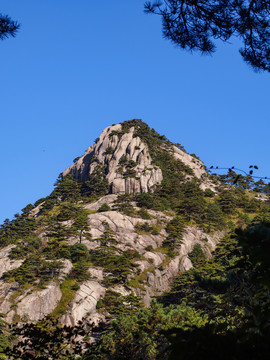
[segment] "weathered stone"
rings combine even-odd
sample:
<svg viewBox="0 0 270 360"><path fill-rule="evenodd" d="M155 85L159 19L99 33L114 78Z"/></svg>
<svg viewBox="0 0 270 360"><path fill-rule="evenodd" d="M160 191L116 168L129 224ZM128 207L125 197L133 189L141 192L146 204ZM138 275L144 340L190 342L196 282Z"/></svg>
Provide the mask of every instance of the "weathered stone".
<svg viewBox="0 0 270 360"><path fill-rule="evenodd" d="M5 320L9 322L12 321L15 314L19 315L22 319L23 316L25 320L34 321L41 320L45 316L54 310L61 298L62 294L60 289L58 285L52 282L47 285L46 289L39 291L35 291L26 295L20 295L16 301L15 311L12 305L9 301L10 296L6 297L5 301L0 307L0 311L6 314Z"/></svg>
<svg viewBox="0 0 270 360"><path fill-rule="evenodd" d="M9 257L10 251L11 253L12 248L17 247L14 245L9 245L1 250L0 253L0 278L2 277L3 273L8 271L14 269L18 268L23 262L25 260L11 260Z"/></svg>
<svg viewBox="0 0 270 360"><path fill-rule="evenodd" d="M82 206L85 208L83 209L92 210L98 210L103 204L107 204L110 206L112 206L114 201L117 199L117 195L115 194L110 194L105 196L104 196L95 202L94 203L90 203L86 205Z"/></svg>
<svg viewBox="0 0 270 360"><path fill-rule="evenodd" d="M8 315L7 314L11 311L11 307L12 303L9 300L11 295L18 289L18 284L14 282L12 283L5 283L2 281L0 281L0 313ZM5 318L6 321L8 321L12 320L13 316L13 314L10 318L6 317Z"/></svg>
<svg viewBox="0 0 270 360"><path fill-rule="evenodd" d="M201 179L202 175L205 174L205 168L203 162L196 158L192 156L181 150L175 146L173 146L174 153L174 157L177 159L181 160L182 162L188 166L193 170L194 174L197 178Z"/></svg>
<svg viewBox="0 0 270 360"><path fill-rule="evenodd" d="M157 184L160 184L163 178L161 168L152 165L152 160L147 147L139 137L134 137L134 127L130 128L129 132L124 134L120 139L117 135L110 136L111 132L117 130L121 130L121 125L119 124L107 128L103 131L96 144L89 147L81 158L74 164L65 170L63 175L72 174L76 179L80 181L89 179L95 168L97 162L91 162L94 157L98 160L101 165L106 165L106 176L108 180L112 194L135 194L141 192L147 192L152 191ZM120 167L125 168L125 166L120 163L120 159L126 155L127 161L131 160L135 162L134 170L137 176L126 177L119 170ZM113 148L113 154L106 154L109 147Z"/></svg>
<svg viewBox="0 0 270 360"><path fill-rule="evenodd" d="M163 261L165 259L165 255L161 253L155 253L148 251L144 253L144 257L147 259L151 260L151 262L149 263L151 263L155 266L159 266Z"/></svg>
<svg viewBox="0 0 270 360"><path fill-rule="evenodd" d="M80 242L86 246L90 252L100 246L100 238L105 230L109 226L116 241L114 250L120 254L125 250L137 256L134 264L138 264L129 274L126 285L120 284L106 288L103 284L106 273L101 266L92 267L88 269L91 278L83 283L61 319L64 324L73 325L84 318L91 322L97 323L104 319L104 314L99 314L96 308L97 302L105 296L106 290L110 289L124 296L133 293L141 297L144 303L148 306L154 296L159 295L168 290L176 275L181 271L185 271L191 268L192 264L188 256L195 244L200 244L206 256L210 257L217 243L224 236L223 232L209 235L194 227L187 227L183 237L181 245L175 248L176 257L170 258L160 248L167 235L166 224L173 218L157 211L147 210L152 218L146 219L124 215L118 211L114 211L114 202L119 194L134 194L142 192L152 192L162 181L163 177L161 169L154 165L147 145L138 137L134 135L135 129L131 128L123 136L109 135L116 130L121 130L121 124L105 128L96 143L88 148L83 156L62 174L72 174L78 181L84 181L90 179L97 164L105 165L106 176L110 186L110 194L105 196L90 204L81 204L84 209L88 210L88 220L89 228L92 238L72 236L65 241L69 246ZM27 320L36 321L41 319L46 315L54 310L61 298L60 284L70 272L73 266L70 260L66 259L59 275L58 283L51 282L45 290L35 291L31 287L22 294L16 292L19 288L19 284L0 281L0 312L6 314L6 320L12 321L15 315ZM174 146L170 146L165 149L193 170L194 174L200 181L202 190L208 188L216 192L214 184L210 180L203 164L199 159L184 152ZM10 245L0 251L0 278L5 271L17 268L22 264L23 260L10 260L8 256L14 245ZM157 228L163 227L157 235L137 230L137 223L146 223ZM123 174L128 170L125 164L121 164L123 158L136 163L129 163L135 174ZM111 206L112 211L96 212L105 202ZM30 216L39 217L41 204L30 212ZM74 220L68 220L61 223L68 228L72 226ZM46 228L39 235L46 244ZM193 176L187 175L186 180L190 180ZM130 204L139 211L134 202ZM113 149L113 154L109 151L109 147Z"/></svg>
<svg viewBox="0 0 270 360"><path fill-rule="evenodd" d="M201 245L202 249L207 257L211 257L211 252L215 250L217 244L225 234L225 232L217 232L211 235L205 233L199 229L191 227L187 227L187 228L183 237L182 243L180 249L181 258L180 271L184 271L189 270L191 266L190 267L191 262L188 258L188 255L192 250L195 244L197 243Z"/></svg>
<svg viewBox="0 0 270 360"><path fill-rule="evenodd" d="M94 268L89 268L88 270L90 274L92 279L95 280L99 281L99 282L103 281L103 270L101 267L100 269Z"/></svg>
<svg viewBox="0 0 270 360"><path fill-rule="evenodd" d="M60 261L62 262L63 266L63 268L61 269L58 277L59 281L64 280L65 277L69 274L72 269L73 266L71 261L67 259L61 259Z"/></svg>
<svg viewBox="0 0 270 360"><path fill-rule="evenodd" d="M90 280L83 283L80 288L76 293L75 298L69 306L69 311L60 319L64 324L70 326L75 325L78 321L87 316L96 312L96 305L98 301L101 297L105 295L106 289L96 281Z"/></svg>
<svg viewBox="0 0 270 360"><path fill-rule="evenodd" d="M216 244L225 233L218 233L209 235L196 228L188 227L183 236L182 244L176 249L177 255L169 261L164 254L156 249L160 247L167 234L164 228L158 236L147 233L136 233L136 224L145 222L151 225L161 224L166 225L172 218L158 211L148 210L152 217L148 220L128 216L116 211L97 212L88 215L88 221L92 236L91 240L82 237L82 243L86 245L90 251L98 247L100 243L98 239L103 233L106 227L105 223L109 225L117 242L114 246L124 251L131 250L138 251L144 258L135 262L138 266L130 276L130 278L134 277L139 270L146 275L147 281L142 284L144 291L140 288L127 288L121 284L110 288L124 296L132 292L141 297L144 303L148 306L154 296L158 295L167 290L178 272L190 269L193 265L187 256L198 242L207 256L211 256L211 251L215 249ZM17 283L7 284L0 282L0 312L7 314L7 320L11 322L15 314L19 315L23 318L35 321L40 319L53 310L61 299L61 292L58 285L52 283L44 290L25 293L15 300L15 308L9 300L18 287ZM99 320L100 316L96 316L96 302L105 295L106 288L102 285L103 277L103 267L92 267L88 270L91 276L91 280L87 281L81 285L62 320L66 325L73 325L83 318ZM97 209L104 203L112 203L117 195L108 195L94 203L84 206L91 210ZM9 263L8 255L12 248L11 246L1 251L5 264L5 271L13 266L18 267L22 261L14 264ZM61 261L65 264L58 278L61 282L71 270L72 264L68 259ZM67 244L74 244L79 242L79 238L74 236L67 240Z"/></svg>
<svg viewBox="0 0 270 360"><path fill-rule="evenodd" d="M118 293L122 295L123 296L127 296L131 294L131 290L126 288L125 286L121 285L117 285L113 287L113 291Z"/></svg>

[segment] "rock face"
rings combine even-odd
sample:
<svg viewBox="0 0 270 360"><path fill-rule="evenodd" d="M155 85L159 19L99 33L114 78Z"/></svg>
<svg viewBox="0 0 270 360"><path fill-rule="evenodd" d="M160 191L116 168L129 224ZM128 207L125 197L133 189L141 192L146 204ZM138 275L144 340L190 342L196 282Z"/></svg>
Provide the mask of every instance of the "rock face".
<svg viewBox="0 0 270 360"><path fill-rule="evenodd" d="M65 325L72 326L74 325L83 318L92 314L96 313L96 306L99 299L105 295L106 288L102 286L96 281L87 281L82 284L77 292L75 297L71 304L70 303L69 309L65 315L63 316L61 320Z"/></svg>
<svg viewBox="0 0 270 360"><path fill-rule="evenodd" d="M153 190L154 186L161 183L163 176L160 168L152 165L152 160L147 147L138 136L134 137L134 127L132 127L128 133L124 133L121 137L114 133L121 130L121 124L108 127L101 134L96 143L88 148L83 156L73 165L66 169L63 175L72 174L78 181L84 181L90 178L98 164L105 165L106 169L106 174L110 187L111 194L135 194L139 192L148 192ZM127 171L128 168L132 170L135 175L131 175L131 171Z"/></svg>
<svg viewBox="0 0 270 360"><path fill-rule="evenodd" d="M23 260L12 260L8 257L13 247L14 249L15 245L9 245L1 250L0 253L0 278L1 278L4 272L14 269L20 266L23 262Z"/></svg>
<svg viewBox="0 0 270 360"><path fill-rule="evenodd" d="M56 283L52 282L44 290L40 291L36 291L24 297L19 298L18 301L17 309L16 313L20 316L27 316L29 320L36 321L40 320L46 315L53 311L56 306L60 300L62 296L61 291L59 287Z"/></svg>
<svg viewBox="0 0 270 360"><path fill-rule="evenodd" d="M116 211L97 212L88 215L88 221L92 236L91 240L83 237L81 242L91 250L100 246L100 237L104 232L106 227L109 226L116 241L115 247L122 251L136 251L141 255L141 260L136 260L137 270L129 276L130 285L116 285L108 288L124 296L133 293L141 298L148 307L153 296L159 295L166 291L179 271L185 271L193 266L188 256L195 244L199 243L206 255L210 256L211 252L224 234L220 232L213 235L206 234L196 228L188 227L183 237L182 244L176 249L177 255L173 258L169 258L160 250L163 241L167 235L163 227L173 218L161 212L149 210L152 219L146 220L128 216ZM25 321L38 321L54 310L61 299L62 295L59 284L51 281L44 290L36 291L27 290L16 298L14 295L18 288L18 283L5 283L0 280L0 312L6 314L6 321L13 321L16 317ZM96 305L98 301L104 297L108 287L103 285L103 281L109 274L101 267L92 267L88 270L91 276L90 280L83 282L61 320L65 325L74 325L83 318L87 317L89 321L97 322L104 315L97 313ZM6 264L3 271L20 266L21 261L11 263L8 255L11 250L12 245L0 251L2 264ZM162 227L158 235L137 231L136 226L139 222ZM59 282L63 281L65 277L73 269L70 260L62 260L64 266L59 275ZM109 203L115 199L115 195L108 195L96 202L83 206L87 209L98 209L104 198ZM78 243L78 238L72 237L67 240L67 244ZM134 285L139 282L139 286Z"/></svg>
<svg viewBox="0 0 270 360"><path fill-rule="evenodd" d="M175 146L173 146L174 157L177 159L181 160L182 162L188 166L193 170L194 174L197 178L201 179L202 177L206 172L205 173L205 168L202 162L203 161L201 161L195 157L192 156L181 150Z"/></svg>
<svg viewBox="0 0 270 360"><path fill-rule="evenodd" d="M144 280L142 280L139 287L125 286L117 286L110 288L114 291L124 296L132 292L141 297L144 303L148 306L153 296L160 295L167 290L175 277L179 271L185 271L191 268L192 264L188 257L193 248L196 243L200 244L207 257L211 257L211 252L215 249L216 245L225 234L222 232L218 232L211 235L205 233L199 229L192 227L188 227L184 233L181 245L176 249L177 254L174 258L169 259L159 250L167 234L165 230L161 230L159 234L155 235L144 233L138 233L136 230L136 224L146 222L150 225L166 224L172 218L159 211L150 211L152 216L152 220L145 220L128 216L115 211L107 211L100 213L93 213L88 216L88 220L91 230L92 238L91 242L85 239L82 242L87 246L87 242L92 249L97 248L100 244L99 238L103 233L105 229L105 224L109 225L110 229L114 232L114 236L117 242L115 247L123 251L128 250L136 250L141 254L143 259L135 262L138 266L141 274L144 274ZM68 324L78 321L80 317L85 317L91 307L91 314L95 313L93 305L103 296L105 288L99 287L96 284L101 284L103 279L107 274L103 272L102 268L96 269L89 269L94 281L87 284L83 291L83 300L80 300L80 295L75 299L68 314L63 320ZM132 275L130 277L132 285L132 278L140 280L140 276ZM90 208L97 208L96 203L92 203ZM91 294L91 299L86 299L86 293ZM94 295L93 287L98 288ZM111 195L107 195L107 198L109 202ZM89 208L90 204L84 207ZM85 305L89 302L89 306Z"/></svg>
<svg viewBox="0 0 270 360"><path fill-rule="evenodd" d="M0 312L6 314L5 320L9 322L14 320L33 321L37 321L42 319L46 315L53 311L57 305L60 300L62 295L61 291L59 287L56 283L52 282L47 285L46 289L39 291L27 292L19 296L16 301L12 299L12 295L16 292L17 288L16 283L10 284L6 284L2 282L0 285L0 291L1 295L5 293L5 297L0 306ZM17 318L15 317L17 314Z"/></svg>
<svg viewBox="0 0 270 360"><path fill-rule="evenodd" d="M150 304L151 298L166 291L179 271L185 271L191 268L192 264L188 256L195 244L200 244L206 256L210 256L217 243L224 236L222 232L209 235L194 227L188 227L184 233L182 243L175 248L175 255L171 258L162 245L167 236L166 226L176 214L150 210L143 220L140 216L147 210L137 208L135 203L131 203L133 217L115 210L115 202L120 194L133 194L154 191L155 187L161 183L164 175L159 167L154 164L148 147L141 138L135 134L135 126L123 131L121 123L105 129L95 143L87 149L84 155L65 171L63 175L70 174L79 181L89 181L100 170L106 175L110 189L110 193L91 203L78 202L75 207L83 209L89 229L84 237L83 231L80 236L68 229L73 226L74 218L69 218L65 221L59 221L60 228L66 228L68 235L63 242L68 246L81 242L90 252L88 259L93 259L94 250L102 245L102 237L107 229L113 237L113 246L109 245L113 255L125 254L125 256L131 257L133 262L128 269L127 275L120 277L114 282L107 281L109 276L114 276L113 272L105 271L106 266L99 266L93 261L89 269L90 279L78 283L71 293L76 295L67 307L60 320L67 325L73 325L85 317L90 321L97 322L105 316L97 310L97 303L104 298L108 289L122 296L126 296L132 293L140 297L147 306ZM57 278L47 283L46 288L41 290L27 284L22 288L15 282L5 283L2 276L4 272L20 267L24 260L10 260L9 255L14 245L10 245L0 251L0 313L6 314L6 321L37 321L49 314L57 307L62 297L61 284L73 270L73 265L69 259L61 259L64 265ZM161 147L193 170L194 176L202 180L201 186L211 187L204 179L206 175L203 163L198 159L184 152L171 144L167 145L163 142ZM46 234L48 221L37 235L42 237L44 247L50 239ZM43 201L29 214L34 218L39 218L43 204L47 201ZM187 182L193 175L189 170L182 178ZM108 204L112 210L101 212L100 206ZM52 208L45 216L47 219L56 214ZM152 143L148 141L153 155ZM41 258L45 253L39 252ZM65 257L73 259L70 254Z"/></svg>
<svg viewBox="0 0 270 360"><path fill-rule="evenodd" d="M134 194L142 192L149 192L153 191L156 185L160 184L163 178L162 172L159 167L154 165L147 145L143 142L141 138L135 135L135 128L131 127L128 132L120 135L122 128L121 124L117 124L106 128L101 134L96 143L88 148L83 156L78 159L74 164L66 169L63 173L64 176L70 174L79 181L85 181L90 179L94 172L97 166L101 165L105 167L105 171L109 184L111 194ZM175 158L180 160L187 165L193 170L195 177L202 179L206 173L203 163L195 157L190 155L173 145L172 144L170 151Z"/></svg>
<svg viewBox="0 0 270 360"><path fill-rule="evenodd" d="M41 320L45 316L51 312L52 312L59 302L62 296L60 288L58 284L54 282L50 282L45 289L38 291L32 291L31 288L22 293L18 293L18 296L14 296L18 288L18 283L6 283L0 279L0 313L6 314L6 321L10 322L14 320L15 318L20 319L35 321ZM59 274L59 281L63 281L65 277L72 269L72 265L70 261L66 259L62 259L63 267ZM2 255L5 254L5 257L2 257L2 263L7 263L11 260L7 257L12 247L9 246L1 251ZM16 267L18 267L22 264L23 260L17 260ZM13 263L11 267L7 268L5 271L11 270L15 268Z"/></svg>

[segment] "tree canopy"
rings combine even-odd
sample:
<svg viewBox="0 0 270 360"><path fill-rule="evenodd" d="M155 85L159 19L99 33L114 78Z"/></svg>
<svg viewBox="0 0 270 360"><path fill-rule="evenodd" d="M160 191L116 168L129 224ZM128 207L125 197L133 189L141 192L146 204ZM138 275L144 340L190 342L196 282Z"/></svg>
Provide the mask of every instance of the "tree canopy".
<svg viewBox="0 0 270 360"><path fill-rule="evenodd" d="M270 71L270 4L268 0L262 0L258 1L254 0L166 0L162 1L147 1L145 4L145 12L160 15L162 19L163 33L164 37L170 40L178 46L184 49L194 51L199 51L203 54L212 54L215 50L216 46L214 40L219 39L227 43L234 36L240 38L243 44L239 51L245 62L252 66L254 70L263 70Z"/></svg>
<svg viewBox="0 0 270 360"><path fill-rule="evenodd" d="M11 37L15 37L18 30L19 30L20 26L20 24L16 21L12 20L9 16L5 15L4 15L0 13L0 40L3 40L11 36Z"/></svg>

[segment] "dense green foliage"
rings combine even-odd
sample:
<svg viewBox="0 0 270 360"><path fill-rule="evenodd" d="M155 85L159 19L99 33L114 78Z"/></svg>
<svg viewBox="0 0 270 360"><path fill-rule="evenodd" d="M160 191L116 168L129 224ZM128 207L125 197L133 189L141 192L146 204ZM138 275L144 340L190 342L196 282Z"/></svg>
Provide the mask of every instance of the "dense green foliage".
<svg viewBox="0 0 270 360"><path fill-rule="evenodd" d="M8 219L6 219L0 228L0 245L1 247L5 246L9 244L16 243L17 240L26 238L26 237L30 236L33 231L37 228L37 224L33 218L29 218L25 215L24 214L20 216L19 215L15 215L15 219L11 221Z"/></svg>
<svg viewBox="0 0 270 360"><path fill-rule="evenodd" d="M135 210L131 203L132 201L133 200L131 195L125 194L121 194L123 195L118 195L117 199L114 202L114 210L116 210L125 214L125 215L132 216L137 212Z"/></svg>
<svg viewBox="0 0 270 360"><path fill-rule="evenodd" d="M93 265L98 266L102 266L107 274L104 282L107 286L110 285L120 283L124 283L127 281L127 277L136 267L132 260L140 258L138 254L133 251L123 251L110 246L100 246L98 249L94 250L90 253L90 260Z"/></svg>
<svg viewBox="0 0 270 360"><path fill-rule="evenodd" d="M111 207L106 203L103 204L99 207L98 212L103 212L112 210L111 209Z"/></svg>
<svg viewBox="0 0 270 360"><path fill-rule="evenodd" d="M87 353L83 356L83 360L105 359L130 360L142 360L163 359L167 358L169 344L163 332L173 328L188 329L194 326L201 327L206 323L207 317L199 315L201 314L190 307L185 305L176 308L168 307L164 308L159 304L154 301L149 309L143 309L130 316L120 314L117 320L112 322L103 335L101 341L91 347Z"/></svg>
<svg viewBox="0 0 270 360"><path fill-rule="evenodd" d="M168 234L167 238L163 241L163 246L168 246L172 251L174 250L176 246L180 245L185 228L186 224L184 220L181 216L175 216L167 225L166 230Z"/></svg>
<svg viewBox="0 0 270 360"><path fill-rule="evenodd" d="M104 330L101 340L89 348L83 359L137 359L179 359L179 353L188 359L196 359L215 358L224 359L232 358L239 359L243 354L248 359L265 359L269 351L269 344L270 328L269 324L270 306L270 286L269 277L270 263L269 258L270 228L269 224L259 224L243 231L227 236L218 247L213 258L205 263L199 248L195 249L190 256L199 260L196 267L178 276L169 292L158 300L166 306L153 302L150 308L141 310L131 315L121 315Z"/></svg>
<svg viewBox="0 0 270 360"><path fill-rule="evenodd" d="M202 249L201 245L198 243L196 243L193 248L191 252L188 255L188 256L192 263L193 267L197 267L204 264L206 260L206 258L205 254Z"/></svg>
<svg viewBox="0 0 270 360"><path fill-rule="evenodd" d="M74 360L79 358L73 354L75 353L80 354L87 343L87 335L90 333L86 329L83 322L79 322L78 326L71 327L65 326L63 327L60 322L50 317L48 317L43 320L36 323L37 324L32 323L22 324L21 325L12 327L13 332L16 337L21 337L11 349L7 351L8 359L13 360L30 360L34 359L43 360L51 359L58 360ZM71 343L73 344L73 349L69 348ZM79 334L80 336L80 340L76 339Z"/></svg>
<svg viewBox="0 0 270 360"><path fill-rule="evenodd" d="M260 317L268 313L270 289L269 274L270 265L269 258L269 249L270 229L269 224L259 224L243 230L238 230L236 235L227 236L218 246L213 258L205 263L189 271L179 275L176 279L170 292L162 298L162 303L175 304L185 301L196 308L201 309L217 324L222 323L226 324L226 327L231 329L240 327L245 325L247 321L255 321L255 317Z"/></svg>
<svg viewBox="0 0 270 360"><path fill-rule="evenodd" d="M38 284L41 288L49 281L56 277L63 266L61 261L46 261L42 259L37 255L31 255L27 257L27 258L20 267L17 268L4 273L3 277L5 281L11 282L15 281L22 285L27 284Z"/></svg>
<svg viewBox="0 0 270 360"><path fill-rule="evenodd" d="M9 328L8 330L8 325L2 318L2 314L0 314L0 359L2 360L6 359L6 354L11 348L11 341L12 337Z"/></svg>
<svg viewBox="0 0 270 360"><path fill-rule="evenodd" d="M41 247L42 243L41 239L38 237L31 236L24 239L21 242L20 241L16 247L12 248L11 252L9 256L12 259L24 259L30 253L32 253L36 251Z"/></svg>
<svg viewBox="0 0 270 360"><path fill-rule="evenodd" d="M133 314L133 312L143 307L143 305L139 297L135 296L132 292L131 294L126 296L122 296L118 293L111 290L107 290L105 296L102 300L100 300L97 306L98 310L102 312L104 308L105 311L109 311L109 312L112 318L113 317L120 315L124 316L129 315L129 316Z"/></svg>

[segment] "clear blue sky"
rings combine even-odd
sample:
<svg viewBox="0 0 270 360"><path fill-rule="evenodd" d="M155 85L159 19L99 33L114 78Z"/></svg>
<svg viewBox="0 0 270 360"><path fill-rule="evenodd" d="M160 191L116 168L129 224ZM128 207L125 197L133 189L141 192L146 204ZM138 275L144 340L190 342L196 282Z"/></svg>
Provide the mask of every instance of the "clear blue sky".
<svg viewBox="0 0 270 360"><path fill-rule="evenodd" d="M256 74L240 58L237 44L219 46L214 57L204 57L177 49L169 41L162 39L160 18L143 14L143 0L79 0L23 0L2 0L0 12L11 16L22 24L21 30L15 39L10 39L0 42L1 100L1 137L0 146L1 162L0 193L1 197L0 222L7 218L11 218L25 206L51 193L56 177L78 156L88 147L106 126L134 118L140 118L172 141L182 143L189 153L196 153L207 165L236 166L245 169L251 164L256 164L261 168L257 175L270 176L269 149L269 73Z"/></svg>

